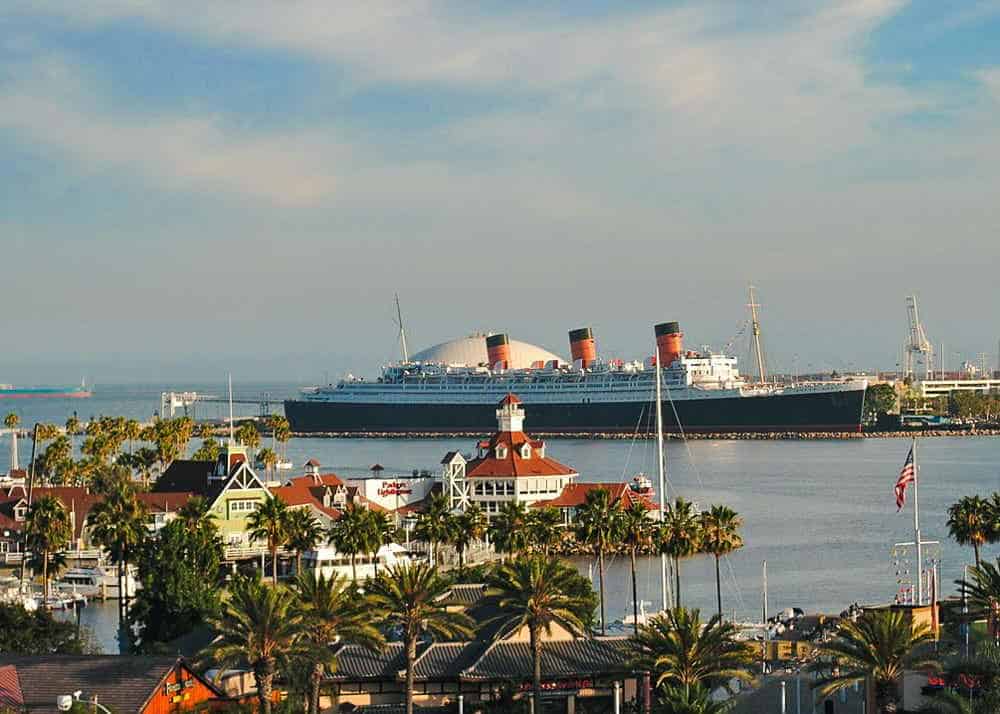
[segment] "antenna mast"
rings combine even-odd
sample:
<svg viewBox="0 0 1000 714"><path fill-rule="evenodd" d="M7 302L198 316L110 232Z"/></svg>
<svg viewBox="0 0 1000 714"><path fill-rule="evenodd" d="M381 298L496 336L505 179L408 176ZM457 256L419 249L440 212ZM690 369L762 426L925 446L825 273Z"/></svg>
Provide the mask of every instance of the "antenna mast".
<svg viewBox="0 0 1000 714"><path fill-rule="evenodd" d="M751 310L752 332L755 356L758 369L758 375L760 383L764 383L766 379L763 356L760 337L761 333L760 324L757 310L759 306L755 299L755 286L749 285L749 306Z"/></svg>
<svg viewBox="0 0 1000 714"><path fill-rule="evenodd" d="M399 329L399 336L401 344L403 363L410 361L409 360L404 327L402 319L398 292L395 295L395 302L397 313L397 322Z"/></svg>

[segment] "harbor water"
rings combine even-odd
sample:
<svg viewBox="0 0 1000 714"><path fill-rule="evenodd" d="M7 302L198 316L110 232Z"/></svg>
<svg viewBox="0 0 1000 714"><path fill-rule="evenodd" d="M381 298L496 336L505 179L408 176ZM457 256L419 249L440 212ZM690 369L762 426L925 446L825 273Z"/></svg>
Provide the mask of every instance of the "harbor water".
<svg viewBox="0 0 1000 714"><path fill-rule="evenodd" d="M667 442L668 496L681 495L704 508L720 502L734 508L744 520L742 533L746 546L722 561L723 609L741 619L759 619L761 603L761 562L767 559L770 612L797 606L809 612L839 612L852 603L883 603L892 600L897 590L897 569L890 554L893 543L913 540L912 510L897 513L892 490L910 443L899 438L801 441L672 441ZM1000 437L938 437L919 441L921 527L925 540L941 540L940 578L942 594L954 593L953 582L972 559L972 549L959 547L947 538L947 507L963 495L987 495L1000 488ZM287 455L297 466L316 457L325 469L347 476L365 473L370 464L381 463L388 473L410 474L414 469L438 472L442 456L449 450L472 451L474 439L456 438L397 440L296 438L287 443ZM653 441L548 439L549 455L579 470L581 481L626 481L642 471L655 479L656 463ZM17 411L27 425L39 420L62 424L74 410L83 421L94 415L123 415L146 420L159 408L160 387L99 387L89 400L30 400L0 403L0 412ZM685 561L682 568L682 602L711 613L715 607L714 562L706 556ZM606 582L609 619L619 619L632 611L628 557L619 556L608 559ZM88 606L82 619L105 652L116 648L115 603ZM657 610L659 601L659 559L643 558L639 567L639 596ZM294 393L293 385L256 385L239 391L279 396ZM223 394L220 385L171 385L171 389L201 389ZM198 417L217 418L217 405L202 405ZM7 465L10 439L0 442L0 464ZM587 558L573 560L585 575L592 569ZM22 444L21 458L27 462L31 441ZM257 413L252 405L241 408L244 414ZM985 557L995 557L991 546L985 547ZM530 412L525 427L530 432Z"/></svg>

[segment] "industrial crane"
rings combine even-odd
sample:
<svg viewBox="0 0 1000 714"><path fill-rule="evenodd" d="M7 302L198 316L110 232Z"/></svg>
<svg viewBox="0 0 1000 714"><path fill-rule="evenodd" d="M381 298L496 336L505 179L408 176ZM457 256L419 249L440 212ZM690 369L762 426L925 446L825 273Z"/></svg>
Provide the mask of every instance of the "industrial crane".
<svg viewBox="0 0 1000 714"><path fill-rule="evenodd" d="M906 304L909 326L908 335L903 348L903 372L904 378L914 379L917 375L918 368L922 368L922 379L931 379L933 367L933 347L927 336L919 316L916 296L906 296Z"/></svg>

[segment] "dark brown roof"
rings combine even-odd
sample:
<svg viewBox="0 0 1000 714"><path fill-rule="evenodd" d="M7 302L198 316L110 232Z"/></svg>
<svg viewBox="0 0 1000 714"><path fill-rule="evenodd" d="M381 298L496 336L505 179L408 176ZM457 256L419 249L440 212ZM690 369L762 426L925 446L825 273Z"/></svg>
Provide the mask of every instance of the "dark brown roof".
<svg viewBox="0 0 1000 714"><path fill-rule="evenodd" d="M449 591L441 598L451 603L468 606L478 603L485 595L486 586L483 584L454 584Z"/></svg>
<svg viewBox="0 0 1000 714"><path fill-rule="evenodd" d="M631 654L628 637L604 637L542 643L541 669L543 678L567 677L629 672L628 663ZM533 666L530 645L526 642L501 641L494 642L477 661L462 672L461 677L468 680L527 680L532 678Z"/></svg>
<svg viewBox="0 0 1000 714"><path fill-rule="evenodd" d="M469 642L456 642L432 643L417 659L414 664L414 677L419 680L454 680L465 669L472 665L483 653L490 643L478 640Z"/></svg>
<svg viewBox="0 0 1000 714"><path fill-rule="evenodd" d="M24 696L24 706L34 714L57 714L56 697L80 690L88 699L98 695L99 702L117 714L130 714L141 710L166 676L180 662L176 657L74 655L15 656L0 655L0 665L11 665L16 668Z"/></svg>
<svg viewBox="0 0 1000 714"><path fill-rule="evenodd" d="M345 645L336 652L337 667L332 679L349 681L366 680L391 680L396 678L400 670L405 668L405 650L402 643L389 643L383 647L381 651L375 652L359 645Z"/></svg>
<svg viewBox="0 0 1000 714"><path fill-rule="evenodd" d="M154 492L190 492L205 497L209 495L209 478L215 469L215 461L174 460L157 480L152 490Z"/></svg>

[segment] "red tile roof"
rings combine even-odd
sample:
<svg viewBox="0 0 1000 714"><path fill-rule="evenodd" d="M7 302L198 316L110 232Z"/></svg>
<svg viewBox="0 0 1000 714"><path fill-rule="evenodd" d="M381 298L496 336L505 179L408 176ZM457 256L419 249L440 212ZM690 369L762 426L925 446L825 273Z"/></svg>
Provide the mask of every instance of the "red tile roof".
<svg viewBox="0 0 1000 714"><path fill-rule="evenodd" d="M577 474L575 470L551 458L539 456L539 450L544 446L544 442L532 439L523 432L498 432L488 441L480 442L479 446L488 450L486 457L470 460L466 467L466 478L534 476L559 476ZM526 459L521 457L520 449L526 443L532 447L531 456ZM496 459L496 446L505 445L507 453L504 459Z"/></svg>
<svg viewBox="0 0 1000 714"><path fill-rule="evenodd" d="M333 519L338 519L341 513L338 509L324 505L323 498L326 487L314 485L310 483L275 487L269 489L273 496L280 499L289 506L311 506Z"/></svg>
<svg viewBox="0 0 1000 714"><path fill-rule="evenodd" d="M597 489L604 489L608 491L612 502L620 501L622 507L627 508L636 502L643 504L649 510L657 510L658 506L649 498L639 494L630 488L628 484L622 483L582 483L578 482L566 485L561 494L553 499L534 503L531 507L540 508L544 507L573 508L578 507L584 503L588 492Z"/></svg>
<svg viewBox="0 0 1000 714"><path fill-rule="evenodd" d="M506 406L511 405L521 404L522 402L514 393L509 393L499 402L498 407Z"/></svg>
<svg viewBox="0 0 1000 714"><path fill-rule="evenodd" d="M8 707L20 709L24 704L24 700L16 668L12 665L0 666L0 707Z"/></svg>
<svg viewBox="0 0 1000 714"><path fill-rule="evenodd" d="M328 473L326 474L309 474L292 478L287 481L285 485L302 486L321 485L337 487L343 485L344 482L335 473Z"/></svg>

